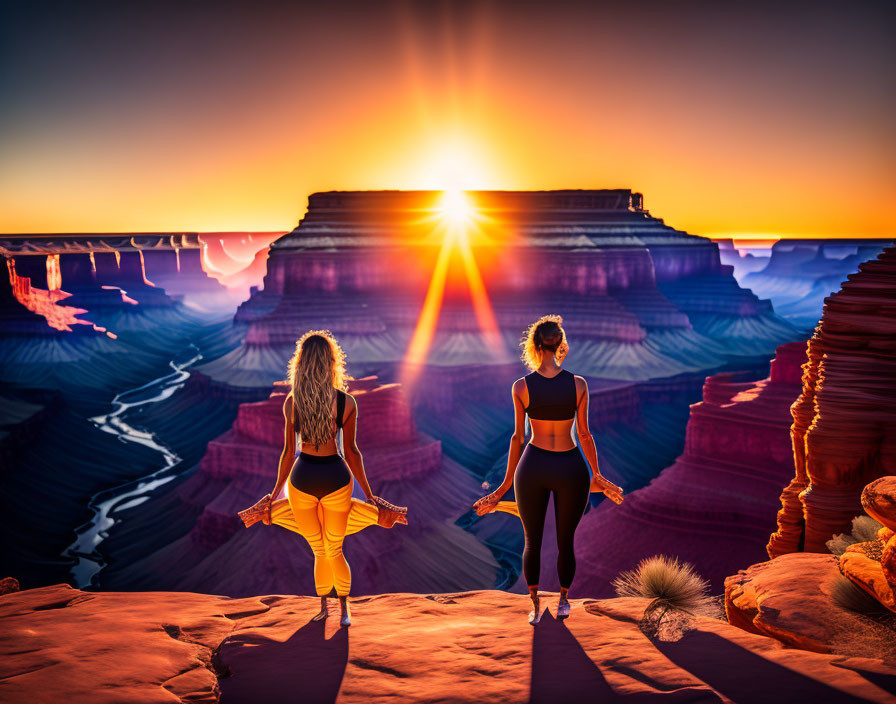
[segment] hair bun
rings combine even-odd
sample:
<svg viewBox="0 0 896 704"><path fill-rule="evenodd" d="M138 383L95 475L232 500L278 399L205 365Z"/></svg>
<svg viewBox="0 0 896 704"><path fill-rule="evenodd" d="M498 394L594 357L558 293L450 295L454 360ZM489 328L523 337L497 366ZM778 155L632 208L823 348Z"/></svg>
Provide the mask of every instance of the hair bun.
<svg viewBox="0 0 896 704"><path fill-rule="evenodd" d="M530 325L524 335L521 345L523 349L522 359L526 366L533 370L537 368L541 362L542 352L548 352L556 356L558 351L563 347L565 353L568 349L565 333L562 327L562 317L558 315L546 315Z"/></svg>

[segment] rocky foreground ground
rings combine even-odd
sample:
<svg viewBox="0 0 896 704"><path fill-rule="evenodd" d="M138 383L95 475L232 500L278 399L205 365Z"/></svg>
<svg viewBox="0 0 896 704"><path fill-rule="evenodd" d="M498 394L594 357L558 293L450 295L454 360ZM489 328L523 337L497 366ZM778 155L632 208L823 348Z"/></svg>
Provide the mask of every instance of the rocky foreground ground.
<svg viewBox="0 0 896 704"><path fill-rule="evenodd" d="M62 584L0 596L0 702L45 702L379 702L599 702L654 699L669 702L896 702L896 669L879 659L787 648L772 638L740 630L722 620L702 617L677 643L649 640L638 627L646 599L574 600L571 618L561 623L553 618L557 596L547 597L549 611L535 629L526 624L527 598L495 590L443 595L391 594L354 599L352 627L342 630L333 616L325 624L310 621L319 604L311 597L276 595L236 599L203 594L168 592L83 592Z"/></svg>

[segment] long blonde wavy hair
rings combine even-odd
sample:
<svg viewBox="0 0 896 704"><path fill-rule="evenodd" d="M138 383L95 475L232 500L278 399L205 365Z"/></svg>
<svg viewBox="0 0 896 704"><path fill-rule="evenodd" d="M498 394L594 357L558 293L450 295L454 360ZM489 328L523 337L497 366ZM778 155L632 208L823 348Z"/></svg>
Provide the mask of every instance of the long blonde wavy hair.
<svg viewBox="0 0 896 704"><path fill-rule="evenodd" d="M559 365L569 350L565 333L562 325L563 321L561 315L545 315L530 325L524 333L520 345L522 349L521 359L528 369L534 371L540 366L544 353L551 353Z"/></svg>
<svg viewBox="0 0 896 704"><path fill-rule="evenodd" d="M288 364L288 376L292 391L295 427L300 433L303 441L318 446L333 438L336 430L334 423L333 404L336 389L347 391L347 380L351 378L345 372L345 355L335 338L329 330L310 330L300 337L296 344L295 352Z"/></svg>

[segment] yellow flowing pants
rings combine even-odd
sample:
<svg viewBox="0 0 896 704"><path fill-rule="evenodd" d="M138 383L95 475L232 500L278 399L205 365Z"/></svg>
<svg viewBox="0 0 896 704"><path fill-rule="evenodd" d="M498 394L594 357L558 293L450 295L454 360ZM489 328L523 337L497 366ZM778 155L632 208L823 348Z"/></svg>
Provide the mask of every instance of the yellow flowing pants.
<svg viewBox="0 0 896 704"><path fill-rule="evenodd" d="M347 485L319 499L315 496L296 489L290 482L286 482L288 503L296 527L285 526L300 533L308 541L314 555L314 579L318 596L327 596L335 586L337 596L348 596L351 585L351 570L343 554L343 541L347 533L349 518L353 505L352 494L353 480Z"/></svg>

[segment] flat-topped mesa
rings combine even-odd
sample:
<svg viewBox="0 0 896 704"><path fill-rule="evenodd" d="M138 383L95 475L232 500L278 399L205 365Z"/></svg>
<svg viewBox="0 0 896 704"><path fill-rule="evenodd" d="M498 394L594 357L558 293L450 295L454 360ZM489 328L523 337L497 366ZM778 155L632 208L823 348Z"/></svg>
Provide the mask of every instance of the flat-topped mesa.
<svg viewBox="0 0 896 704"><path fill-rule="evenodd" d="M826 542L835 534L849 532L851 520L862 513L860 498L864 485L881 476L896 473L896 282L896 247L889 247L876 258L860 265L858 273L850 275L839 291L826 299L822 318L808 344L801 395L793 405L791 433L796 476L782 492L777 531L771 535L767 548L771 558L790 552L826 552Z"/></svg>
<svg viewBox="0 0 896 704"><path fill-rule="evenodd" d="M718 271L719 261L716 245L703 238L675 230L645 211L641 194L623 189L578 191L478 191L465 193L471 213L466 226L473 232L468 241L478 256L488 256L486 250L497 250L503 264L512 262L523 271L517 275L506 265L501 276L488 281L490 291L574 290L583 294L647 284L701 271ZM428 282L432 267L408 267L410 262L394 255L414 250L438 250L443 240L438 233L452 215L442 211L442 193L437 191L318 192L309 196L308 211L295 230L273 243L265 289L276 294L306 290L373 291L400 283L411 287ZM348 253L365 254L363 268L333 266ZM526 254L550 249L552 259L529 261ZM303 251L305 267L293 268L290 255ZM647 250L655 257L637 256Z"/></svg>
<svg viewBox="0 0 896 704"><path fill-rule="evenodd" d="M736 356L768 356L777 345L796 338L796 330L776 317L768 304L736 284L730 267L720 265L718 246L710 240L674 229L645 210L642 196L627 189L609 190L515 191L478 191L465 193L467 212L452 213L443 193L390 191L314 193L309 198L308 210L296 229L271 244L265 286L240 307L235 320L249 324L243 347L225 360L196 368L219 385L266 387L279 376L296 338L309 328L328 328L338 336L354 372L386 374L391 365L403 363L427 296L438 303L434 335L426 361L429 366L517 365L519 335L534 318L547 313L560 313L575 341L568 362L586 376L633 380L652 379L721 366ZM494 321L504 344L487 343L481 329Z"/></svg>

